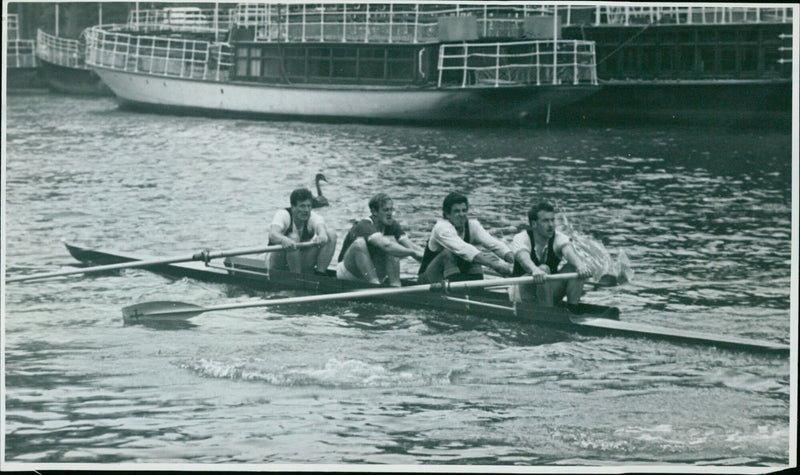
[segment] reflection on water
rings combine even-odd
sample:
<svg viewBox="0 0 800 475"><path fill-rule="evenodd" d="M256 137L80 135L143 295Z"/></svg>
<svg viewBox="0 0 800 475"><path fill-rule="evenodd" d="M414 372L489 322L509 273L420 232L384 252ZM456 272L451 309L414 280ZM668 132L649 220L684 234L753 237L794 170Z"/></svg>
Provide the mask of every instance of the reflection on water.
<svg viewBox="0 0 800 475"><path fill-rule="evenodd" d="M199 316L183 327L122 326L121 308L140 301L173 300L208 305L259 298L265 294L185 279L170 280L137 268L124 271L6 286L6 459L15 462L385 463L402 464L603 465L672 463L767 466L788 463L789 367L787 359L631 338L589 337L503 319L494 320L366 303L343 303L275 309L253 308ZM6 269L9 274L53 271L74 263L58 240L155 256L260 245L266 240L268 221L296 186L312 186L315 173L324 171L330 207L320 211L342 238L353 219L368 215L368 197L381 190L395 197L396 214L416 242L423 244L449 190L468 193L471 212L490 230L510 242L533 202L547 198L563 210L562 227L617 266L624 255L636 278L617 288L591 291L588 301L620 307L623 320L788 343L791 240L791 138L785 132L673 128L454 128L240 121L138 114L118 110L111 100L42 95L8 97L6 194ZM403 261L403 273L416 273L416 263Z"/></svg>

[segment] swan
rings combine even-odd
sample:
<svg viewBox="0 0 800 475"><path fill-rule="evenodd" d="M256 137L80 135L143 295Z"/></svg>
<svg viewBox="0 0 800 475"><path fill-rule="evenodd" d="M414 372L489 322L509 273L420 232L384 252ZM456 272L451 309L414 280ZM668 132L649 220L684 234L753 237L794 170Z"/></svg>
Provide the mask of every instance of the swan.
<svg viewBox="0 0 800 475"><path fill-rule="evenodd" d="M327 182L327 180L322 173L318 173L315 178L315 182L318 196L314 197L312 203L312 208L319 208L329 206L329 201L323 194L321 189L320 182L323 181Z"/></svg>

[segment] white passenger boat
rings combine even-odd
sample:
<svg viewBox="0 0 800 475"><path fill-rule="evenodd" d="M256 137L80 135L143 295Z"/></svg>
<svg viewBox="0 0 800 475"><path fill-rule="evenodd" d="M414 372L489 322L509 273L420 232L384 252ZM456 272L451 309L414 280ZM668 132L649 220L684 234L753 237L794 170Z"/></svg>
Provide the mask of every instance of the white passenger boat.
<svg viewBox="0 0 800 475"><path fill-rule="evenodd" d="M291 4L241 4L235 12L227 41L189 39L183 35L143 34L141 30L98 26L87 30L87 63L111 89L123 105L165 112L266 117L344 118L360 120L443 121L505 121L548 116L558 108L597 92L594 42L559 39L560 26L552 8L473 3L463 6L448 4Z"/></svg>

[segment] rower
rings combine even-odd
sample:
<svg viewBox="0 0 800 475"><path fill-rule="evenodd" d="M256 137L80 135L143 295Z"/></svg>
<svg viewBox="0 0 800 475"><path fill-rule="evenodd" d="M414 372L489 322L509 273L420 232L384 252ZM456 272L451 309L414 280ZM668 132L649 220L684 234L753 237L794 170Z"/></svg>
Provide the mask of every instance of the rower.
<svg viewBox="0 0 800 475"><path fill-rule="evenodd" d="M515 302L535 302L545 306L552 306L567 297L567 303L578 304L583 292L583 279L592 275L591 271L574 250L569 237L555 229L555 209L550 203L540 202L528 210L528 228L515 235L511 247L515 254L514 276L521 276L527 274L533 276L534 284L520 284L512 286L509 291L511 300ZM545 281L544 276L550 274L578 272L580 279ZM562 260L567 261L559 269Z"/></svg>
<svg viewBox="0 0 800 475"><path fill-rule="evenodd" d="M328 229L322 216L312 210L313 202L313 194L305 187L293 190L290 196L290 208L277 210L270 225L269 236L269 244L279 244L289 249L287 252L275 252L270 255L270 269L288 270L294 273L316 273L325 275L334 253L336 244L336 233ZM296 250L296 243L313 242L320 245Z"/></svg>
<svg viewBox="0 0 800 475"><path fill-rule="evenodd" d="M502 275L509 275L512 269L513 253L508 245L488 233L476 218L468 218L468 198L462 194L453 192L446 196L443 202L443 219L438 219L431 232L419 270L419 283L431 283L443 281L477 280L483 278L483 265L490 267ZM480 251L475 245L484 246L489 251Z"/></svg>
<svg viewBox="0 0 800 475"><path fill-rule="evenodd" d="M339 279L368 282L374 284L386 283L390 286L401 286L399 259L405 257L412 257L420 261L423 256L423 249L410 240L400 223L393 218L393 200L385 193L378 193L370 199L368 205L371 213L370 217L359 220L352 226L345 238L338 258L337 275Z"/></svg>

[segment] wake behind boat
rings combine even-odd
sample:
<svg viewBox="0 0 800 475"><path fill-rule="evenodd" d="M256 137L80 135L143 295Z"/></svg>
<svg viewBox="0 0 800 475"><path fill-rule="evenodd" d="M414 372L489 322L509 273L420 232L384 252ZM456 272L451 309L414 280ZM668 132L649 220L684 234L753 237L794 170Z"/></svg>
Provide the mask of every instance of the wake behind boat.
<svg viewBox="0 0 800 475"><path fill-rule="evenodd" d="M585 334L641 337L763 353L774 353L788 355L790 346L772 342L692 332L620 321L618 308L585 303L548 307L532 304L511 305L504 289L479 288L450 292L431 292L393 295L389 294L374 298L393 305L428 308L490 318L512 319L524 322L551 326ZM331 270L325 275L307 275L267 269L263 258L245 257L229 257L221 266L208 261L142 266L156 273L176 278L188 278L261 290L272 291L283 289L306 291L316 295L345 293L381 287L337 279ZM66 243L69 253L80 262L102 265L147 260L143 257L124 253L89 249ZM128 324L148 321L148 311L140 312L125 312ZM184 313L176 312L178 320L187 318L211 309L183 307ZM153 302L159 310L169 314L169 306L161 302ZM410 286L416 283L405 280L402 285ZM266 306L259 304L246 304L246 306Z"/></svg>

